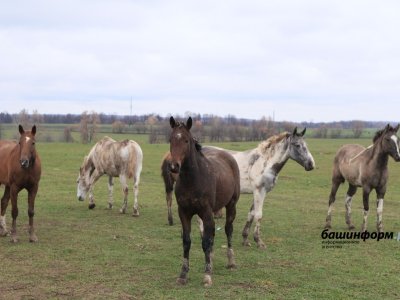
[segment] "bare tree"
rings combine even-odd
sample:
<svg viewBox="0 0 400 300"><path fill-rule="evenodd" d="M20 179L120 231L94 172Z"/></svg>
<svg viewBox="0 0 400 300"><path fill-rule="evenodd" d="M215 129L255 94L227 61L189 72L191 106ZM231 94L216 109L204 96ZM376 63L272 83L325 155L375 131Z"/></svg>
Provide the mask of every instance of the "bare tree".
<svg viewBox="0 0 400 300"><path fill-rule="evenodd" d="M21 125L25 128L29 127L30 120L29 113L26 109L22 109L24 110L21 110L16 118L17 118L17 123Z"/></svg>
<svg viewBox="0 0 400 300"><path fill-rule="evenodd" d="M89 139L89 132L88 128L89 118L87 111L84 111L81 115L80 127L79 129L81 138L81 142L85 144L88 143Z"/></svg>
<svg viewBox="0 0 400 300"><path fill-rule="evenodd" d="M124 122L120 121L117 120L112 123L112 132L114 133L118 133L120 134L124 132L126 127L126 124Z"/></svg>
<svg viewBox="0 0 400 300"><path fill-rule="evenodd" d="M364 126L364 122L362 121L356 120L352 122L352 129L354 138L360 138L363 132Z"/></svg>
<svg viewBox="0 0 400 300"><path fill-rule="evenodd" d="M69 125L68 127L65 127L64 130L63 141L69 143L75 142L74 141L74 140L72 136L72 129Z"/></svg>

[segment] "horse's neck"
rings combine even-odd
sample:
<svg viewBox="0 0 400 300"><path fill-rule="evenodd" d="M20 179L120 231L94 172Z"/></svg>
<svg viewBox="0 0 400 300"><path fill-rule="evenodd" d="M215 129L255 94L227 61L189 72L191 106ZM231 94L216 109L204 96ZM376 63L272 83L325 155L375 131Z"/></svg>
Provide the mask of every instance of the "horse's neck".
<svg viewBox="0 0 400 300"><path fill-rule="evenodd" d="M273 170L273 172L277 175L285 165L289 158L289 148L286 143L289 143L286 139L281 141L275 145L273 151L272 148L268 148L262 156L264 159L264 163L266 163L267 168Z"/></svg>
<svg viewBox="0 0 400 300"><path fill-rule="evenodd" d="M196 181L198 176L202 176L203 165L201 161L205 159L204 158L201 154L195 153L191 153L182 163L180 173L180 180L184 182L191 182Z"/></svg>
<svg viewBox="0 0 400 300"><path fill-rule="evenodd" d="M369 164L373 166L373 167L377 169L380 168L386 168L388 164L389 156L389 154L384 152L382 152L381 147L382 146L377 143L373 146L370 152L370 157Z"/></svg>

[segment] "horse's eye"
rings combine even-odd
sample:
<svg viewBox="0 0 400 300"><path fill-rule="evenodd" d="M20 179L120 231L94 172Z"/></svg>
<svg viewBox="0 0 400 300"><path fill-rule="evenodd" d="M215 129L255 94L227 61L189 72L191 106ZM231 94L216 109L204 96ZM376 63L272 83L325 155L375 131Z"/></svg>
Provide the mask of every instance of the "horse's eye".
<svg viewBox="0 0 400 300"><path fill-rule="evenodd" d="M190 141L186 140L185 139L185 143L188 143Z"/></svg>

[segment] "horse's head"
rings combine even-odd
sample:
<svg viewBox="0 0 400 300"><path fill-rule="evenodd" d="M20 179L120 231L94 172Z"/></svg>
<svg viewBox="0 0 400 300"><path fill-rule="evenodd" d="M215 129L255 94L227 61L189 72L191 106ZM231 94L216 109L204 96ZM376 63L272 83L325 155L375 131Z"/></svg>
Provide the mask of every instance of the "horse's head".
<svg viewBox="0 0 400 300"><path fill-rule="evenodd" d="M36 156L35 144L36 126L34 125L31 130L32 131L25 131L21 125L19 125L19 129L20 137L19 141L20 153L20 164L22 168L26 169L34 163Z"/></svg>
<svg viewBox="0 0 400 300"><path fill-rule="evenodd" d="M170 169L172 173L179 173L181 165L185 158L189 156L191 149L194 145L194 141L190 132L192 125L192 119L193 118L189 117L186 123L180 122L176 122L174 118L171 115L170 120L170 124L172 131L170 137L170 146L171 160Z"/></svg>
<svg viewBox="0 0 400 300"><path fill-rule="evenodd" d="M84 201L89 190L90 186L90 177L94 170L95 169L92 160L86 156L84 159L82 166L80 168L78 177L77 182L77 196L79 201Z"/></svg>
<svg viewBox="0 0 400 300"><path fill-rule="evenodd" d="M375 144L379 139L381 141L382 151L389 154L396 162L400 161L399 141L399 137L397 136L397 132L400 128L400 124L399 124L395 127L393 127L388 124L387 125L384 129L378 131L375 135L374 139L373 140Z"/></svg>
<svg viewBox="0 0 400 300"><path fill-rule="evenodd" d="M306 127L302 132L298 133L296 127L293 132L289 137L289 141L290 143L289 148L290 158L294 160L305 168L306 172L312 170L315 168L315 163L312 155L308 149L307 145L303 137L306 131Z"/></svg>

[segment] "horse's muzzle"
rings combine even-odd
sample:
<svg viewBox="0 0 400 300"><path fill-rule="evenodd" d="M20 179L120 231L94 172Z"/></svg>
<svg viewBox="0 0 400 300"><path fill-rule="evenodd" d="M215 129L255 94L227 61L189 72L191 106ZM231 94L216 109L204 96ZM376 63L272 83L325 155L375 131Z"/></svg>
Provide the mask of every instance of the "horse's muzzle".
<svg viewBox="0 0 400 300"><path fill-rule="evenodd" d="M310 171L314 169L315 167L315 166L314 162L307 162L304 166L304 167L306 171Z"/></svg>
<svg viewBox="0 0 400 300"><path fill-rule="evenodd" d="M171 162L169 166L170 171L171 173L175 173L175 174L179 173L180 169L180 164L178 163Z"/></svg>
<svg viewBox="0 0 400 300"><path fill-rule="evenodd" d="M29 160L27 159L21 159L20 162L22 168L27 169L29 166Z"/></svg>

